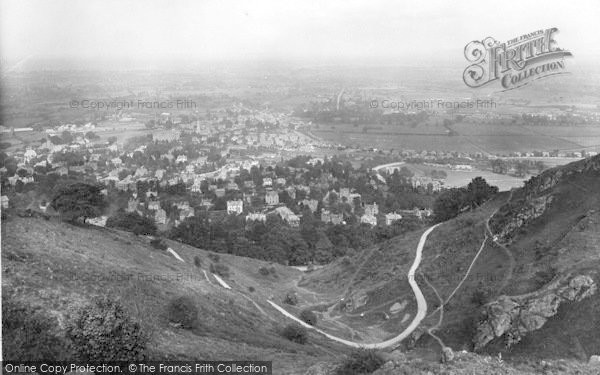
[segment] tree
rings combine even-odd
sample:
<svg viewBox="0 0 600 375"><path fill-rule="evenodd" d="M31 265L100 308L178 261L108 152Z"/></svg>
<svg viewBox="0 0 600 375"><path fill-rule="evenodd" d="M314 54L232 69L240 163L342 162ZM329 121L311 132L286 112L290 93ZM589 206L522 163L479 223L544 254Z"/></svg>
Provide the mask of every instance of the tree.
<svg viewBox="0 0 600 375"><path fill-rule="evenodd" d="M71 143L74 139L70 132L66 130L62 132L61 137L64 143L67 144Z"/></svg>
<svg viewBox="0 0 600 375"><path fill-rule="evenodd" d="M498 187L489 185L483 177L477 176L468 184L467 188L468 198L470 202L471 207L475 207L480 205L492 196L498 192Z"/></svg>
<svg viewBox="0 0 600 375"><path fill-rule="evenodd" d="M528 173L529 169L528 165L526 161L520 161L516 163L515 168L515 172L516 176L521 177L523 177Z"/></svg>
<svg viewBox="0 0 600 375"><path fill-rule="evenodd" d="M97 139L101 138L100 137L92 131L89 131L85 133L85 137L90 140Z"/></svg>
<svg viewBox="0 0 600 375"><path fill-rule="evenodd" d="M70 185L60 187L52 200L51 207L58 211L64 220L74 222L82 218L84 223L87 218L99 216L106 205L104 198L101 192L102 187L100 186L83 183L75 183Z"/></svg>
<svg viewBox="0 0 600 375"><path fill-rule="evenodd" d="M454 188L443 191L440 195L435 201L433 206L434 212L434 220L437 222L442 222L450 219L457 216L463 206L464 198L464 189Z"/></svg>
<svg viewBox="0 0 600 375"><path fill-rule="evenodd" d="M490 164L494 173L502 174L506 174L508 170L508 168L507 164L504 160L500 159L495 159L490 161Z"/></svg>

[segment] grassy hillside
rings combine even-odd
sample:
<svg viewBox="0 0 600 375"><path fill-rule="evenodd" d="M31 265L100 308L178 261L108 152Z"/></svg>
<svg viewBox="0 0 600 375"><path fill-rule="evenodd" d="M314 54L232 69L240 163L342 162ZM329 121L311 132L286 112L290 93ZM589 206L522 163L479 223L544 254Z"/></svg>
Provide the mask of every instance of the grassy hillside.
<svg viewBox="0 0 600 375"><path fill-rule="evenodd" d="M148 239L128 233L92 227L78 227L50 220L10 216L2 225L2 243L3 293L15 292L19 300L29 305L41 307L44 312L57 318L63 327L71 312L97 295L110 295L120 300L127 310L151 335L150 358L211 359L258 359L273 360L275 368L284 373L294 373L317 358L324 359L338 354L340 349L320 336L311 334L307 345L295 344L281 337L279 331L288 323L264 302L267 295L285 289L288 282L297 271L286 267L220 254L218 263L210 253L174 242L166 241L187 263L182 263L166 252L152 247ZM167 315L168 302L179 296L191 296L200 310L198 326L192 330L179 329L170 324ZM219 286L211 275L207 281L202 270L208 271L211 263L223 264L229 268L230 277L227 281L233 289L228 291ZM259 274L259 267L275 267L270 276L266 277ZM201 269L194 265L194 257L199 259Z"/></svg>
<svg viewBox="0 0 600 375"><path fill-rule="evenodd" d="M444 300L443 319L436 331L445 344L457 349L473 350L472 338L482 305L502 295L518 295L534 293L559 276L588 274L598 283L600 229L600 159L596 157L549 170L520 189L499 194L482 206L443 223L430 234L423 251L423 260L418 271L418 281L428 301L428 315L414 335L418 347L439 349L439 344L425 331L438 324L440 299ZM324 317L352 327L361 338L374 340L391 337L408 324L416 309L416 303L406 278L421 231L416 231L391 240L348 259L343 259L305 276L298 285L318 291L328 298L318 300ZM530 356L542 358L584 358L600 352L600 333L598 302L600 298L597 294L585 300L561 306L557 315L550 318L545 326L508 350L500 339L491 343L486 350L491 353L503 352L505 356L520 359ZM516 219L517 224L505 239L502 234ZM306 299L305 304L310 307L311 301Z"/></svg>

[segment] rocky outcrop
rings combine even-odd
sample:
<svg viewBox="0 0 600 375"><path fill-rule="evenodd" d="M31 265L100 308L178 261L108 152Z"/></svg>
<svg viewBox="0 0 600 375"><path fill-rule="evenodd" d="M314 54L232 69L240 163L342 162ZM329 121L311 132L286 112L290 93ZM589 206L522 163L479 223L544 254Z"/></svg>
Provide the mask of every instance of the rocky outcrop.
<svg viewBox="0 0 600 375"><path fill-rule="evenodd" d="M600 155L590 158L575 162L567 165L554 168L545 171L541 174L532 178L526 182L525 187L529 195L539 195L552 188L558 184L561 180L577 174L585 173L587 174L600 172Z"/></svg>
<svg viewBox="0 0 600 375"><path fill-rule="evenodd" d="M504 336L508 346L520 341L523 336L542 327L548 319L556 314L561 303L568 301L577 302L596 293L597 287L592 278L586 275L579 275L571 278L567 276L552 282L540 291L520 296L502 296L483 306L482 318L477 327L477 332L473 340L476 350L480 350L493 340Z"/></svg>
<svg viewBox="0 0 600 375"><path fill-rule="evenodd" d="M577 175L600 176L600 155L595 157L546 170L542 174L533 177L526 182L524 187L515 192L512 199L499 209L498 213L490 220L490 226L494 234L498 235L502 242L510 243L512 239L519 230L546 212L553 200L553 188L561 182L573 180Z"/></svg>
<svg viewBox="0 0 600 375"><path fill-rule="evenodd" d="M522 227L539 217L545 212L552 202L553 196L549 194L530 199L524 204L523 204L513 213L511 218L503 225L501 231L499 232L499 236L504 242L509 242L515 232Z"/></svg>

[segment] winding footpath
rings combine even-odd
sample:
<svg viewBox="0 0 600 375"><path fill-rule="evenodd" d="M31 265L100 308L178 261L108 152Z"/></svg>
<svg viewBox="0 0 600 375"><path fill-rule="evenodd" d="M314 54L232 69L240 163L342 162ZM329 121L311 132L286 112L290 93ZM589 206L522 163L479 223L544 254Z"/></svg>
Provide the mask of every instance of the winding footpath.
<svg viewBox="0 0 600 375"><path fill-rule="evenodd" d="M427 312L427 304L424 295L415 280L415 275L416 271L419 266L422 259L422 251L428 236L440 224L436 224L425 231L422 235L417 246L415 259L407 275L409 283L415 295L417 302L417 312L409 326L404 329L400 334L390 339L377 343L362 343L346 340L329 334L320 329L310 325L304 322L275 303L268 299L267 302L282 314L307 328L315 331L334 341L339 342L348 346L359 348L374 349L381 349L396 345L407 337L419 326L420 322L424 319Z"/></svg>
<svg viewBox="0 0 600 375"><path fill-rule="evenodd" d="M515 260L511 252L496 240L489 225L489 222L496 214L502 206L498 206L487 219L485 222L485 227L484 238L479 249L472 260L465 274L461 280L450 294L443 302L440 306L429 314L428 317L431 316L444 307L453 297L458 291L469 276L471 271L483 250L484 250L487 241L491 236L493 243L503 248L509 258L509 272L507 276L504 280L500 290L503 290L512 276L513 270L515 266ZM512 189L506 202L507 203L512 199L513 191Z"/></svg>

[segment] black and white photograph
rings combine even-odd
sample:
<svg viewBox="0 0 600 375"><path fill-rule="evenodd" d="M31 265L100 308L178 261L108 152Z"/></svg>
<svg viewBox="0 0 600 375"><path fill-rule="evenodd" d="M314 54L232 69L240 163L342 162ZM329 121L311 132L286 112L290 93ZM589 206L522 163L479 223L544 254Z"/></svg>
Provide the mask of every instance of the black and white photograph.
<svg viewBox="0 0 600 375"><path fill-rule="evenodd" d="M600 375L600 1L510 0L500 2L425 0L0 0L0 269L1 298L0 373L20 375L217 375Z"/></svg>

